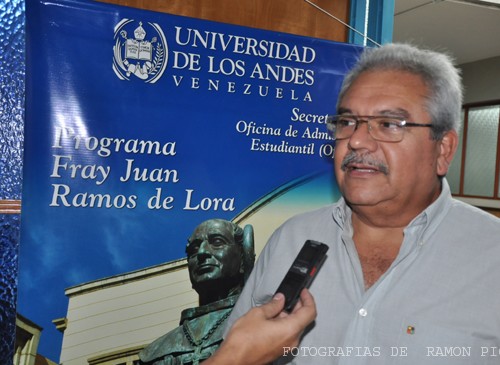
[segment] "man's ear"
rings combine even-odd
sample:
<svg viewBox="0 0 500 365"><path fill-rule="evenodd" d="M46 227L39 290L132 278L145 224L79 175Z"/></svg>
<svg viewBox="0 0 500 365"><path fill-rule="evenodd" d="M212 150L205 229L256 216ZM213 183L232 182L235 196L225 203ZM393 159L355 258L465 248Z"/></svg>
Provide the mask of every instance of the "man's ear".
<svg viewBox="0 0 500 365"><path fill-rule="evenodd" d="M439 142L438 147L437 170L437 176L445 176L447 173L458 146L459 140L458 134L455 130L447 131Z"/></svg>

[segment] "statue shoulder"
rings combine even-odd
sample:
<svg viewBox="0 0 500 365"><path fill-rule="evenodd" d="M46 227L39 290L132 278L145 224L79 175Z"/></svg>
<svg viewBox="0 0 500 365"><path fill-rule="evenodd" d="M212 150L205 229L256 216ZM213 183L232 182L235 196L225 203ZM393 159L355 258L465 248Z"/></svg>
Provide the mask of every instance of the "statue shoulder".
<svg viewBox="0 0 500 365"><path fill-rule="evenodd" d="M224 330L224 323L231 312L232 308L226 308L221 310L210 312L194 318L184 320L181 326L177 327L154 341L140 352L139 356L142 362L148 363L163 358L170 356L178 357L184 354L195 352L196 348L200 350L207 350L212 347L218 347L222 341Z"/></svg>
<svg viewBox="0 0 500 365"><path fill-rule="evenodd" d="M183 331L182 326L178 326L169 332L158 338L142 350L139 355L141 361L146 363L151 362L156 359L159 359L172 353L185 352L189 352L191 348L189 341L185 337Z"/></svg>

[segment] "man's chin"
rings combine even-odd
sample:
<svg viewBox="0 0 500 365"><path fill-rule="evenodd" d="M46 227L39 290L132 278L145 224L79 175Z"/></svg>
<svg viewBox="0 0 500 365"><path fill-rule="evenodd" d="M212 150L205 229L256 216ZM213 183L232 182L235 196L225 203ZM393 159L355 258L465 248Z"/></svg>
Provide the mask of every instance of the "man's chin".
<svg viewBox="0 0 500 365"><path fill-rule="evenodd" d="M377 205L380 201L381 200L376 197L368 197L364 196L362 197L356 196L352 196L354 197L346 197L345 199L347 203L351 208L356 206L363 207L368 207Z"/></svg>
<svg viewBox="0 0 500 365"><path fill-rule="evenodd" d="M345 201L351 206L374 206L387 200L388 196L385 192L385 189L369 189L356 187L354 188L346 189L343 194Z"/></svg>

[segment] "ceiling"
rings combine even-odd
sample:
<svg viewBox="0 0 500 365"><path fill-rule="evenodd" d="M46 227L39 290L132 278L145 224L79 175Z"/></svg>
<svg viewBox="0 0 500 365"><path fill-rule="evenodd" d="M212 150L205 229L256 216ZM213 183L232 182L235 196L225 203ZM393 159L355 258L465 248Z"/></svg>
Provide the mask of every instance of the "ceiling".
<svg viewBox="0 0 500 365"><path fill-rule="evenodd" d="M490 0L490 4L479 0L458 1L454 0L395 0L395 12L393 38L393 42L407 42L440 51L446 51L454 57L458 64L463 64L489 58L500 56L500 0Z"/></svg>

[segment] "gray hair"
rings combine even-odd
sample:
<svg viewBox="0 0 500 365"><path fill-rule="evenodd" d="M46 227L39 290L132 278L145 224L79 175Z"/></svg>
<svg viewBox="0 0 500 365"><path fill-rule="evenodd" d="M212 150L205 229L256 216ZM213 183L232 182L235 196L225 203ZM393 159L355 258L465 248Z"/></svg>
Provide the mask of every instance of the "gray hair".
<svg viewBox="0 0 500 365"><path fill-rule="evenodd" d="M388 70L397 70L411 73L421 77L430 91L427 102L427 110L431 117L432 123L436 126L432 127L432 137L437 140L441 138L445 132L451 130L460 131L463 94L460 72L454 65L452 58L446 54L428 50L420 49L414 46L407 44L392 43L376 48L365 49L354 67L346 76L340 90L337 107L345 94L355 80L365 71Z"/></svg>

